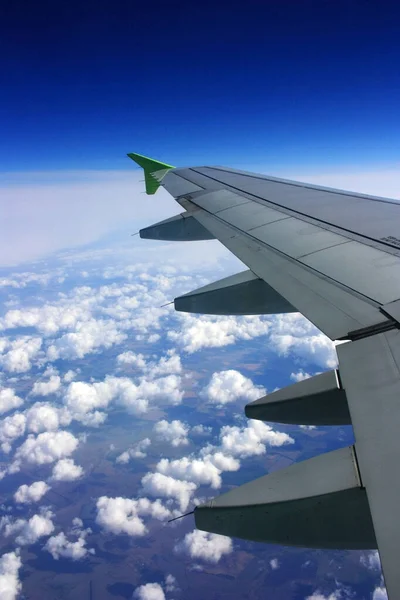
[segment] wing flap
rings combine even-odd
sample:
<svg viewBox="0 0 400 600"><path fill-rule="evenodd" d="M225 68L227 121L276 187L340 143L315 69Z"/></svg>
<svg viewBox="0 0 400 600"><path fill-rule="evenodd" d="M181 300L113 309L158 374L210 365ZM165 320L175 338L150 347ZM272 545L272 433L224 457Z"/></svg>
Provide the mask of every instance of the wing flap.
<svg viewBox="0 0 400 600"><path fill-rule="evenodd" d="M327 248L308 256L301 258L301 262L322 273L341 284L345 285L380 304L392 302L400 298L400 258L387 253L381 250L367 246L358 242L349 240L347 244Z"/></svg>

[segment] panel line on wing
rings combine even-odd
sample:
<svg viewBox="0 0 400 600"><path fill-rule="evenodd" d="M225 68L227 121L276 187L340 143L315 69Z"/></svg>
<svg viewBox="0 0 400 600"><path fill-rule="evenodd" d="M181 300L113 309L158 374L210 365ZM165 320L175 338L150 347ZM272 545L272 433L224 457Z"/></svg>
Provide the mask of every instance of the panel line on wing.
<svg viewBox="0 0 400 600"><path fill-rule="evenodd" d="M296 258L299 260L302 258L304 258L314 254L316 254L323 251L336 246L341 246L345 244L348 244L352 242L352 240L347 240L345 241L336 243L321 249L306 253Z"/></svg>
<svg viewBox="0 0 400 600"><path fill-rule="evenodd" d="M322 228L324 224L334 229L349 233L357 240L358 237L371 242L373 247L378 247L383 251L399 256L399 247L389 243L383 240L374 238L369 236L330 222L317 217L312 216L308 214L293 208L288 208L272 200L263 198L258 195L231 184L222 182L208 174L201 173L195 169L190 169L194 172L210 179L225 186L232 189L252 197L262 203L271 204L281 209L286 212L295 214L319 223ZM339 195L346 195L342 192L335 192ZM389 248L397 251L395 252L390 252ZM388 204L398 204L394 202L388 202ZM367 196L361 196L359 197L368 199ZM306 186L302 186L308 189L314 189Z"/></svg>
<svg viewBox="0 0 400 600"><path fill-rule="evenodd" d="M283 183L287 185L313 190L325 191L333 194L349 196L356 198L365 199L372 201L389 204L400 205L400 202L393 201L389 199L381 197L349 191L343 190L322 186L308 184L304 182L299 182L291 180L276 178L269 176L262 176L242 171L236 171L219 167L206 166L206 168L227 173L235 174L236 173L241 176L259 180L262 181L269 181L275 183ZM202 173L198 173L207 177L210 175ZM193 168L191 170L196 171Z"/></svg>

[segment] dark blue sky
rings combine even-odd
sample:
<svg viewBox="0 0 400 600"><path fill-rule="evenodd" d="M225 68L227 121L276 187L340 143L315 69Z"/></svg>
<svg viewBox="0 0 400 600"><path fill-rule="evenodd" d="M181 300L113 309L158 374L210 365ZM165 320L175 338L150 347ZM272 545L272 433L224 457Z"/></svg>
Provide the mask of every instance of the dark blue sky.
<svg viewBox="0 0 400 600"><path fill-rule="evenodd" d="M249 0L245 2L140 2L125 0L15 1L2 4L0 23L1 66L0 71L0 170L43 170L79 168L130 168L125 152L136 151L176 164L228 164L249 168L253 165L336 165L395 164L399 158L400 110L400 53L399 30L400 8L397 2L360 0Z"/></svg>

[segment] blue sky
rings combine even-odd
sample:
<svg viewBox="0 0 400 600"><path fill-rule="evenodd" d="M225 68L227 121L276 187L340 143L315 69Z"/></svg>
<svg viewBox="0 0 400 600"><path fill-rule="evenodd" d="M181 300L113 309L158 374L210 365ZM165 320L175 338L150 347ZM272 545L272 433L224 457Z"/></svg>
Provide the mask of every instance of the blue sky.
<svg viewBox="0 0 400 600"><path fill-rule="evenodd" d="M327 2L284 0L277 2L218 3L97 1L60 3L40 0L36 3L14 2L3 8L1 23L2 60L0 110L2 121L0 157L2 171L30 171L60 169L130 169L124 153L135 150L178 165L213 163L251 168L255 164L271 165L271 170L289 165L392 165L397 162L400 118L398 110L400 91L398 28L399 9L397 3L360 0Z"/></svg>

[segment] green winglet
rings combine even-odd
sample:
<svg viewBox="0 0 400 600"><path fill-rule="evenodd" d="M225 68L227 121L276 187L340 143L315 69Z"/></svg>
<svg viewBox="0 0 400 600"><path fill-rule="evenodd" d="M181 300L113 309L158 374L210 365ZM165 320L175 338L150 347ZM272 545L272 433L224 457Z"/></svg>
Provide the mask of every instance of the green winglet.
<svg viewBox="0 0 400 600"><path fill-rule="evenodd" d="M126 155L144 169L146 193L150 195L154 194L160 186L160 182L162 178L168 170L176 168L171 165L166 164L144 156L136 153L129 153ZM164 173L160 173L160 177L157 178L152 174L158 171L165 171Z"/></svg>

